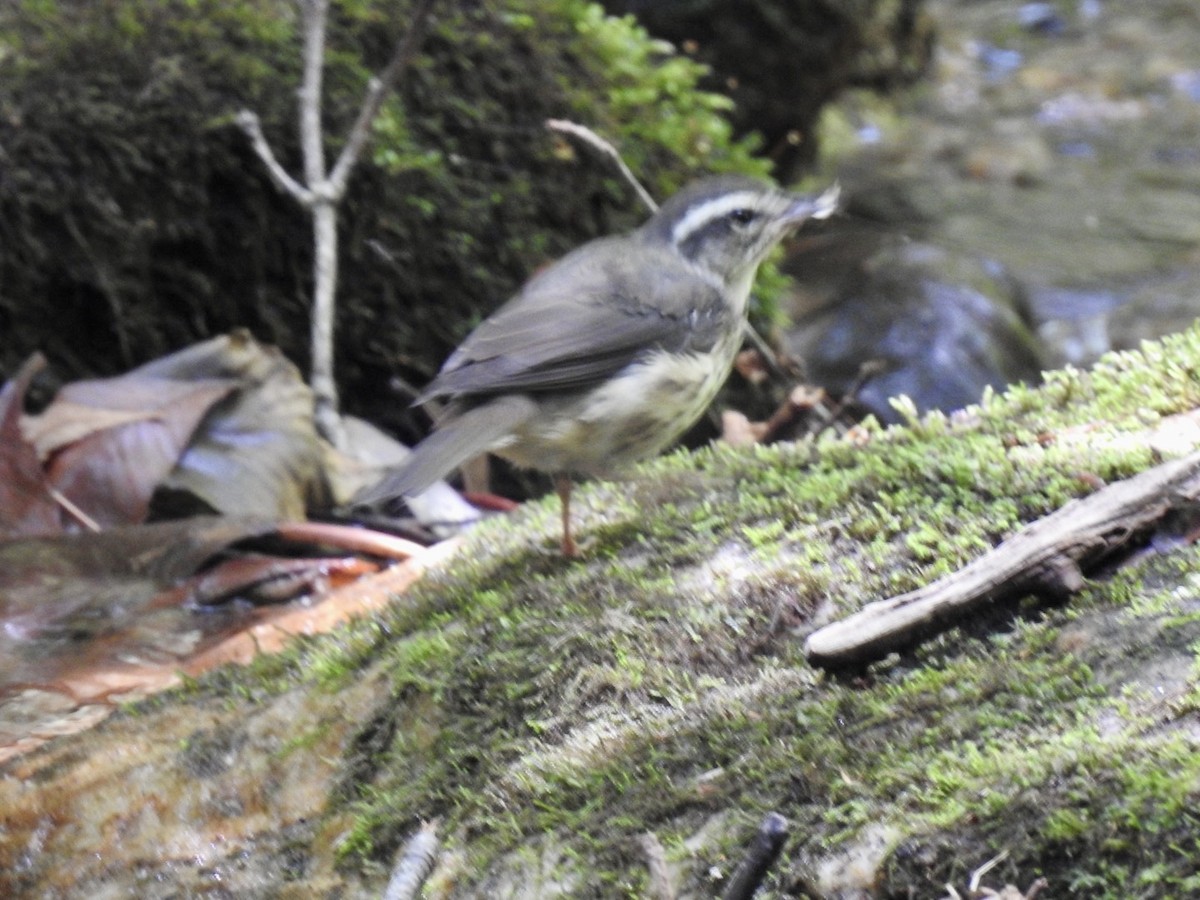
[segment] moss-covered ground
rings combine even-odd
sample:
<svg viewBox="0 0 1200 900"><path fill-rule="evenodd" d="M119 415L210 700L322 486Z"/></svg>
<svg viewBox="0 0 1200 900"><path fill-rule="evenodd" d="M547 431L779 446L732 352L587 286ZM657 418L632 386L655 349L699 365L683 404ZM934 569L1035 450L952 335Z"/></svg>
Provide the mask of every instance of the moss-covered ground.
<svg viewBox="0 0 1200 900"><path fill-rule="evenodd" d="M421 821L437 818L455 862L439 875L466 895L502 896L510 890L601 897L644 895L648 873L637 836L653 830L662 842L684 894L718 894L763 814L775 809L792 822L792 836L763 896L829 896L857 885L883 897L941 897L948 882L964 890L972 870L1004 851L985 885L1049 879L1048 897L1177 897L1195 894L1200 774L1200 550L1186 545L1146 553L1092 579L1086 591L1057 606L1027 598L863 671L833 677L810 668L802 657L803 636L819 624L875 599L916 587L963 564L1026 522L1157 461L1148 433L1172 415L1200 407L1200 329L1140 349L1107 357L1091 372L1053 372L1039 390L1016 388L958 416L915 419L908 426L795 445L679 453L648 464L623 481L584 486L574 509L587 557L571 562L554 553L558 508L550 499L478 528L459 557L377 618L259 664L252 675L223 675L213 684L269 692L305 679L330 692L382 666L392 689L354 743L331 813L354 815L339 847L344 868L384 864Z"/></svg>

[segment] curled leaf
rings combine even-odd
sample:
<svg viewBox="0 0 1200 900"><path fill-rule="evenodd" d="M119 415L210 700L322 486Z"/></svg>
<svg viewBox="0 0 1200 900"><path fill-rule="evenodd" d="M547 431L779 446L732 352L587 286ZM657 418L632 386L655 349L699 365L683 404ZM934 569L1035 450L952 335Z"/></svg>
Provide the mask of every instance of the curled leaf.
<svg viewBox="0 0 1200 900"><path fill-rule="evenodd" d="M20 426L24 396L32 379L45 364L43 356L35 355L25 362L15 377L0 389L0 537L7 536L59 533L63 528L59 510L51 494L35 448L22 433Z"/></svg>
<svg viewBox="0 0 1200 900"><path fill-rule="evenodd" d="M77 382L65 387L41 416L27 418L24 431L47 460L46 477L51 485L102 527L144 522L154 490L175 466L198 425L213 405L234 390L235 382L229 379L208 379L190 382L143 376L140 369L115 378Z"/></svg>
<svg viewBox="0 0 1200 900"><path fill-rule="evenodd" d="M312 394L295 367L277 349L260 344L244 331L203 342L140 368L137 372L167 379L234 380L238 387L208 413L170 474L163 480L161 492L152 505L157 515L210 511L228 515L263 515L275 518L303 518L309 499L321 492L323 486L321 444L314 427Z"/></svg>

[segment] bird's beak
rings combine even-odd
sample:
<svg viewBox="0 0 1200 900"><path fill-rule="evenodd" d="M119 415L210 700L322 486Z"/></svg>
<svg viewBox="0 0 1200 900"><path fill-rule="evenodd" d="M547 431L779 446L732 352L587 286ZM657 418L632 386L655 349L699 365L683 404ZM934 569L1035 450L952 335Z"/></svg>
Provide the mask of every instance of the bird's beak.
<svg viewBox="0 0 1200 900"><path fill-rule="evenodd" d="M789 224L797 225L809 219L826 219L836 211L840 194L840 185L836 183L815 197L809 196L797 197L786 211L783 218Z"/></svg>

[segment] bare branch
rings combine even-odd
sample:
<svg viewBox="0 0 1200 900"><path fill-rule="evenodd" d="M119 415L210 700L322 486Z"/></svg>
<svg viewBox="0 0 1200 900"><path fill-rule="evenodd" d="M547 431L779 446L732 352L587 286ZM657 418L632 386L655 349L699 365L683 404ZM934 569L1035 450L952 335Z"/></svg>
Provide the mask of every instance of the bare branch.
<svg viewBox="0 0 1200 900"><path fill-rule="evenodd" d="M319 197L312 207L314 243L313 270L313 302L310 328L311 360L310 382L314 398L314 420L320 434L337 448L344 445L344 431L338 411L339 402L334 370L334 338L338 260L337 214L335 204Z"/></svg>
<svg viewBox="0 0 1200 900"><path fill-rule="evenodd" d="M415 900L420 894L421 888L436 865L439 841L436 834L437 822L425 823L418 832L406 842L396 862L390 879L384 894L384 900Z"/></svg>
<svg viewBox="0 0 1200 900"><path fill-rule="evenodd" d="M762 821L751 846L741 864L735 872L723 896L723 900L750 900L777 859L789 834L789 822L781 815L771 811Z"/></svg>
<svg viewBox="0 0 1200 900"><path fill-rule="evenodd" d="M238 125L248 136L256 153L265 166L273 182L279 189L307 207L311 206L315 200L315 194L291 177L277 160L262 131L259 117L250 110L243 110L237 114L236 121Z"/></svg>
<svg viewBox="0 0 1200 900"><path fill-rule="evenodd" d="M300 136L305 178L308 188L315 191L326 178L322 129L322 88L326 23L329 0L302 0L304 36L303 75L301 88L298 92Z"/></svg>
<svg viewBox="0 0 1200 900"><path fill-rule="evenodd" d="M614 146L587 127L567 120L547 119L544 126L550 130L568 134L588 144L613 159L623 177L633 188L643 203L652 214L658 211L658 205L627 166Z"/></svg>
<svg viewBox="0 0 1200 900"><path fill-rule="evenodd" d="M951 626L982 606L1032 592L1066 596L1084 587L1083 568L1091 568L1154 528L1167 513L1200 497L1200 450L1104 487L1085 498L1072 501L1055 512L1025 527L965 567L914 591L866 605L856 613L814 631L806 640L805 651L810 664L826 667L865 664Z"/></svg>
<svg viewBox="0 0 1200 900"><path fill-rule="evenodd" d="M302 13L303 43L303 78L298 94L300 139L305 185L290 176L278 162L264 136L257 115L245 109L236 117L275 184L306 207L312 215L314 236L311 386L314 394L314 419L320 434L336 446L343 445L344 431L338 412L333 343L338 253L337 245L336 206L344 194L349 175L369 137L371 126L386 96L418 50L433 0L419 0L408 32L380 77L371 81L359 115L331 174L326 173L321 111L323 73L329 0L299 0Z"/></svg>
<svg viewBox="0 0 1200 900"><path fill-rule="evenodd" d="M361 108L328 180L331 194L335 199L343 196L351 170L356 164L370 136L372 124L378 114L387 95L394 89L420 47L427 29L429 14L435 0L420 0L412 15L408 31L397 47L390 61L378 77L371 80Z"/></svg>

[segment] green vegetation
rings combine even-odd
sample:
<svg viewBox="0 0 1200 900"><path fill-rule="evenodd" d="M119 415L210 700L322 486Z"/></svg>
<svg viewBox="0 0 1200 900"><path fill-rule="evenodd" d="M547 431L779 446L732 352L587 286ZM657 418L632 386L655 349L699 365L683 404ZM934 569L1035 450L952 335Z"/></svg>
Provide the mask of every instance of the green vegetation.
<svg viewBox="0 0 1200 900"><path fill-rule="evenodd" d="M804 663L801 639L817 623L950 572L1026 522L1156 461L1145 432L1172 414L1200 406L1200 329L1106 359L1091 372L1057 371L1039 389L1015 388L957 416L911 417L902 429L865 425L858 442L835 439L747 450L718 447L652 461L622 482L585 485L575 503L587 560L570 563L553 552L558 508L547 500L478 528L456 561L378 615L241 670L226 670L140 708L192 700L243 709L292 690L329 698L362 683L384 687L349 741L328 811L345 871L383 866L420 821L439 817L447 843L465 856L462 884L527 873L587 896L639 895L646 871L635 837L653 829L693 893L716 894L762 813L775 809L791 819L794 835L767 895L815 893L823 863L881 827L886 835L885 896L929 896L1004 850L996 882L1049 878L1048 896L1150 897L1194 894L1200 758L1193 735L1200 702L1200 619L1192 591L1200 553L1190 546L1139 560L1060 607L1023 600L850 677L826 677ZM111 367L240 323L302 356L307 243L305 220L272 190L229 117L243 104L258 111L275 146L290 146L297 56L293 21L272 0L87 3L25 0L0 12L0 143L16 175L0 188L0 326L11 354L41 347L53 358L90 366L67 330L40 327L25 304L48 296ZM357 177L347 214L340 360L358 405L396 364L415 377L427 373L466 326L544 257L641 216L605 163L545 135L542 119L577 116L614 139L660 196L696 169L761 169L746 144L730 142L721 99L690 90L697 71L624 20L607 19L579 0L464 4L440 15L428 52L381 124L374 164ZM366 80L404 26L403 1L341 5L329 70L331 135L341 133ZM194 733L178 752L195 773L215 772L244 737L233 726ZM293 733L275 749L288 762L339 739L332 723Z"/></svg>
<svg viewBox="0 0 1200 900"><path fill-rule="evenodd" d="M0 190L0 330L0 372L41 349L64 377L116 372L216 333L244 326L303 366L306 358L311 239L307 217L273 187L233 118L241 108L254 109L283 164L296 172L299 162L295 121L300 52L295 5L277 0L148 0L26 2L0 5L0 139L7 176ZM658 198L700 173L731 170L765 173L768 165L752 156L753 142L733 140L724 113L729 101L694 87L703 70L625 19L608 18L585 0L489 0L478 4L439 4L425 48L378 124L372 159L355 172L342 212L337 363L350 411L369 412L398 405L386 384L393 373L422 384L481 313L491 310L537 267L587 238L632 226L646 214L608 161L545 130L546 118L579 119L612 140ZM368 78L384 64L406 27L409 0L360 0L334 4L327 57L324 111L329 156L336 152L358 109ZM43 312L48 297L56 304L53 322Z"/></svg>
<svg viewBox="0 0 1200 900"><path fill-rule="evenodd" d="M353 825L339 848L345 868L388 856L419 821L437 817L474 878L503 868L576 885L579 896L636 895L646 887L635 837L654 829L692 890L715 892L762 814L776 809L792 820L795 836L769 893L816 891L821 863L880 827L888 837L885 896L927 895L946 882L964 885L972 870L1005 849L995 884L1049 877L1051 896L1128 897L1182 896L1195 889L1193 868L1200 755L1187 727L1200 707L1200 621L1190 592L1200 555L1192 546L1142 560L1090 585L1067 605L999 608L914 650L847 679L825 677L805 665L800 646L811 621L923 583L1102 480L1122 478L1150 464L1145 424L1200 403L1200 328L1136 352L1109 356L1092 373L1055 373L1042 390L1016 389L952 419L934 415L904 428L869 427L862 446L835 439L744 451L721 447L650 462L627 482L590 484L579 493L580 535L593 543L585 563L567 562L552 552L557 509L548 501L480 527L456 562L398 601L392 612L258 665L258 690L273 691L314 679L327 691L369 672L385 672L392 691L358 741L336 809L353 813Z"/></svg>

